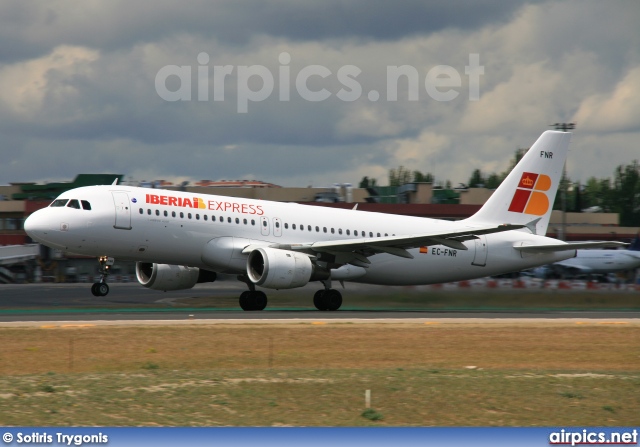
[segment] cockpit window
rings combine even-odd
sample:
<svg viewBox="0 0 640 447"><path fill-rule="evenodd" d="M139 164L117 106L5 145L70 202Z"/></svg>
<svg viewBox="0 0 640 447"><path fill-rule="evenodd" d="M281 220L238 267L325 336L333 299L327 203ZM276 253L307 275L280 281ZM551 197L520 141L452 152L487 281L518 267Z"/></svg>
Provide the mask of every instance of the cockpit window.
<svg viewBox="0 0 640 447"><path fill-rule="evenodd" d="M91 206L89 202L85 200L81 200L82 208L85 210L91 210Z"/></svg>
<svg viewBox="0 0 640 447"><path fill-rule="evenodd" d="M80 209L80 205L78 201L79 200L73 199L72 200L71 199L67 205L67 207L78 209Z"/></svg>
<svg viewBox="0 0 640 447"><path fill-rule="evenodd" d="M56 199L51 203L50 207L63 207L67 204L68 200L69 199Z"/></svg>

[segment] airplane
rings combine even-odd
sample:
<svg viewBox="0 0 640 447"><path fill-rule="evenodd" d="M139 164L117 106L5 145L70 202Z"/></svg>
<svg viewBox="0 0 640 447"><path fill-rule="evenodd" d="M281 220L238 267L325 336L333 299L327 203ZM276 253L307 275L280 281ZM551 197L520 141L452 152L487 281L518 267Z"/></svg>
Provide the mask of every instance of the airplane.
<svg viewBox="0 0 640 447"><path fill-rule="evenodd" d="M193 288L197 283L214 281L219 273L234 274L249 287L238 297L242 310L264 310L267 304L267 293L256 289L287 289L300 287L317 280L323 287L314 294L313 303L319 311L336 311L342 304L342 294L332 287L333 281L391 285L419 285L471 279L531 268L574 257L577 249L625 245L617 242L586 242L571 244L544 236L568 151L571 132L545 131L481 209L471 217L458 222L361 211L325 208L313 206L126 186L116 184L76 188L63 193L47 207L31 214L24 223L25 232L34 240L50 247L74 253L98 257L101 277L90 289L95 296L106 296L109 291L107 278L115 258L136 261L136 276L141 285L151 289L167 291Z"/></svg>
<svg viewBox="0 0 640 447"><path fill-rule="evenodd" d="M551 274L562 277L580 275L604 274L615 273L633 270L640 267L640 235L637 235L633 242L628 246L626 250L607 250L603 249L583 250L578 250L575 257L544 266L534 269L535 276L545 277Z"/></svg>

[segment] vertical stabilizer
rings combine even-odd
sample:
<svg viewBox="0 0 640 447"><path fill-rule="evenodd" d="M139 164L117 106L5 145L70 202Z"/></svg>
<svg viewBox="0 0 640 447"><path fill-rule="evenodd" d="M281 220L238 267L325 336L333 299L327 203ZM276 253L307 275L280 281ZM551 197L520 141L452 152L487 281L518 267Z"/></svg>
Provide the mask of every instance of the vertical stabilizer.
<svg viewBox="0 0 640 447"><path fill-rule="evenodd" d="M547 131L542 134L480 210L466 221L493 224L507 223L527 225L535 234L542 235L546 233L558 187L561 180L564 164L567 156L571 133L556 131Z"/></svg>

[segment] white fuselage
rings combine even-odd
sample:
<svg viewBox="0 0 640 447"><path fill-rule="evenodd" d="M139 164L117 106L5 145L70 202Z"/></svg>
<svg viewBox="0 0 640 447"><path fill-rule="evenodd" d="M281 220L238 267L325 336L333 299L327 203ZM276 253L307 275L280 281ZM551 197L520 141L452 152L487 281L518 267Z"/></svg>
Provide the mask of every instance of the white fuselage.
<svg viewBox="0 0 640 447"><path fill-rule="evenodd" d="M91 209L50 206L31 215L24 226L31 238L46 245L84 255L113 257L117 259L189 266L226 273L245 273L247 256L241 250L248 245L296 244L338 240L371 239L388 236L412 235L432 231L447 232L466 229L465 221L449 221L294 204L114 185L78 188L64 193L59 198L83 200L90 204ZM522 244L538 245L558 241L533 234L527 229L482 235L477 239L464 242L467 250L449 248L441 245L410 249L411 259L383 253L370 256L371 265L358 273L343 275L340 279L374 284L401 285L427 284L475 278L525 269L574 257L575 250L525 255L512 247Z"/></svg>
<svg viewBox="0 0 640 447"><path fill-rule="evenodd" d="M621 272L635 269L640 267L640 252L628 250L608 250L596 249L594 250L577 250L577 255L573 258L558 262L556 264L574 271L586 274L603 274Z"/></svg>

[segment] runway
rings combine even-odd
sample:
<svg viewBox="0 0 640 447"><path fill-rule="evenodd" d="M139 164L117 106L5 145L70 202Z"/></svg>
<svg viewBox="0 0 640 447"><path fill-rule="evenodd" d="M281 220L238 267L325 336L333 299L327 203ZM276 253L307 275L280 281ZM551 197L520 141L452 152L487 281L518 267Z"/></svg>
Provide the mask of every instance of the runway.
<svg viewBox="0 0 640 447"><path fill-rule="evenodd" d="M137 283L111 284L111 293L106 297L94 297L89 291L90 284L46 284L0 285L0 323L21 322L121 322L130 324L134 322L191 322L198 321L239 323L244 322L380 322L479 321L496 322L519 321L599 321L640 322L640 311L634 310L585 311L577 310L433 310L402 308L391 309L387 306L376 306L380 297L384 295L388 289L372 286L351 286L345 293L345 302L341 310L334 312L320 312L314 309L309 299L316 287L278 292L278 299L294 303L272 307L260 312L244 312L237 306L237 297L243 289L243 285L235 282L223 282L213 284L199 285L192 289L179 291L161 292L146 289ZM219 307L199 307L171 306L176 300L197 299L204 296L220 303ZM356 307L349 304L349 297L359 297ZM362 307L363 297L372 296L366 308Z"/></svg>

